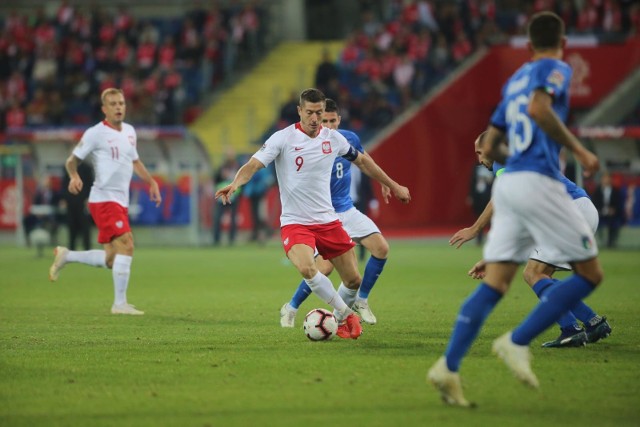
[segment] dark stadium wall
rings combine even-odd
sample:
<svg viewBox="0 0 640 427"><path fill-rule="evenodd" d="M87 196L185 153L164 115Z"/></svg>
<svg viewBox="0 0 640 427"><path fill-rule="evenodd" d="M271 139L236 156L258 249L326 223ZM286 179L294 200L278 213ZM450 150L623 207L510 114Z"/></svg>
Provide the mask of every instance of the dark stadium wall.
<svg viewBox="0 0 640 427"><path fill-rule="evenodd" d="M413 117L378 144L370 153L375 161L397 181L409 187L412 195L411 205L405 206L394 199L390 204L381 206L380 217L375 220L384 230L395 230L434 227L454 227L471 224L474 220L470 207L465 204L472 168L476 161L472 145L476 136L485 129L499 99L501 87L506 80L529 56L527 50L501 46L492 48L484 57L424 105ZM623 45L570 48L566 50L565 58L573 58L574 73L579 73L574 79L572 105L584 107L593 106L620 83L640 62L640 41L636 40Z"/></svg>

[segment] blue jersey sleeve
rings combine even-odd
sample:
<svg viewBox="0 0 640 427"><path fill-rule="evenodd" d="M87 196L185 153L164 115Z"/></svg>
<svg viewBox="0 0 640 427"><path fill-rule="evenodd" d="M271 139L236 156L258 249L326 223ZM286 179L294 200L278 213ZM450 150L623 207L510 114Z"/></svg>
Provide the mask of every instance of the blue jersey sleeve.
<svg viewBox="0 0 640 427"><path fill-rule="evenodd" d="M531 80L530 87L532 90L541 89L555 98L560 98L568 95L568 87L571 76L571 69L563 63L553 59L544 59L539 61L531 74Z"/></svg>

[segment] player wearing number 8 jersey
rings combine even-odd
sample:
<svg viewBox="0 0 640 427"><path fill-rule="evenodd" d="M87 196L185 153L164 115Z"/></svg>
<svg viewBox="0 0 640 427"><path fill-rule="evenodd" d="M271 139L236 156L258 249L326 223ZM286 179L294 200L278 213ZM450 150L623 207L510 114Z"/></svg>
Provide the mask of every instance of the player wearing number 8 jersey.
<svg viewBox="0 0 640 427"><path fill-rule="evenodd" d="M50 281L56 281L62 268L68 263L74 262L112 269L115 295L111 311L114 314L140 315L144 313L128 303L126 293L128 286L133 253L133 237L128 221L129 187L134 172L150 185L150 198L158 206L161 202L159 187L139 158L136 146L137 138L133 126L123 122L126 110L124 95L120 89L111 88L103 91L101 98L105 120L87 130L67 160L65 166L70 176L69 189L70 193L77 194L81 191L83 183L77 171L79 162L89 158L93 163L95 179L89 195L89 210L99 231L98 242L102 244L105 250L71 251L63 247L56 247L54 261L49 270Z"/></svg>
<svg viewBox="0 0 640 427"><path fill-rule="evenodd" d="M227 203L234 192L248 181L257 170L274 162L278 180L282 210L280 219L282 243L287 256L303 277L313 292L334 308L341 325L339 329L343 337L358 338L362 331L357 315L347 306L326 276L319 272L314 260L314 247L325 258L330 260L338 272L343 282L351 288L357 288L361 281L352 241L343 228L331 203L330 185L331 171L335 160L339 155L352 162L368 175L389 187L395 196L404 203L409 203L410 197L408 189L400 185L387 176L370 157L360 155L339 132L322 126L321 122L325 106L325 95L317 89L307 89L301 93L298 108L300 122L274 133L263 146L238 172L232 183L216 192L216 197Z"/></svg>
<svg viewBox="0 0 640 427"><path fill-rule="evenodd" d="M561 282L547 294L520 325L494 341L493 350L504 361L519 380L532 387L538 387L538 380L531 368L529 346L530 342L593 291L603 278L594 237L587 221L580 213L560 180L559 153L561 146L566 146L589 174L599 168L597 156L585 149L563 123L568 113L570 69L561 59L565 42L563 21L552 12L541 12L532 17L528 28L529 46L532 53L532 61L522 66L504 86L502 100L492 117L483 145L490 160L506 164L505 171L494 184L492 197L494 206L493 223L483 255L486 262L486 274L483 282L461 307L445 355L429 370L428 377L447 403L463 406L470 405L463 395L458 372L461 361L487 317L510 286L520 263L526 262L533 249L537 247L558 262L569 262L575 273ZM509 142L508 152L502 149L505 136Z"/></svg>

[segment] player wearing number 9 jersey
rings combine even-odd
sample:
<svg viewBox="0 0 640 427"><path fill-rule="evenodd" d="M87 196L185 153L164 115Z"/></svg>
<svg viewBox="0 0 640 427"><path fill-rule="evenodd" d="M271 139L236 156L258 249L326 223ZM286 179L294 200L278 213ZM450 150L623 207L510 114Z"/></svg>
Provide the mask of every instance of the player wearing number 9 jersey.
<svg viewBox="0 0 640 427"><path fill-rule="evenodd" d="M338 333L340 337L357 339L362 331L358 317L334 289L330 280L318 270L314 260L315 248L325 258L331 260L344 283L351 288L357 288L361 281L352 241L343 228L331 203L330 185L331 171L336 157L341 156L357 165L365 173L388 187L398 199L406 203L410 201L409 190L394 181L367 156L360 155L339 132L322 126L321 122L325 107L325 95L317 89L307 89L301 93L298 108L300 122L277 132L268 139L263 146L237 173L232 183L216 192L216 197L228 204L232 194L242 185L248 182L257 170L274 161L279 187L282 210L280 219L282 243L288 258L300 273L314 293L334 308L337 318L341 322Z"/></svg>
<svg viewBox="0 0 640 427"><path fill-rule="evenodd" d="M389 245L374 222L367 216L355 208L351 195L351 162L341 156L335 160L331 174L331 181L330 185L332 204L344 228L352 239L367 248L371 254L364 271L363 277L359 288L350 289L342 282L338 288L338 292L348 306L357 312L365 323L374 324L378 321L369 306L368 297L384 268L389 250ZM358 136L353 132L346 130L338 129L341 119L338 106L332 99L327 99L325 111L323 117L323 125L335 130L345 137L351 146L358 150L361 154L367 156ZM284 304L280 310L280 322L282 327L294 327L296 314L300 304L310 295L311 289L303 280L289 302ZM333 265L318 255L316 262L318 268L323 274L328 275L333 271ZM383 185L383 197L388 203L389 189Z"/></svg>
<svg viewBox="0 0 640 427"><path fill-rule="evenodd" d="M444 401L461 406L469 406L462 392L458 371L463 358L487 317L508 290L520 263L526 262L533 249L537 247L558 262L570 262L574 268L574 274L563 280L547 294L520 325L496 340L491 348L507 365L520 381L537 389L539 382L530 365L529 343L593 291L603 278L594 237L587 221L580 213L560 180L559 153L561 146L567 147L588 173L598 170L598 159L573 136L564 123L568 113L570 69L561 59L565 42L563 21L553 12L539 12L532 17L528 27L529 48L532 54L532 61L522 66L509 80L502 91L502 100L491 119L483 145L490 160L506 164L505 171L494 184L492 195L494 210L491 229L484 250L486 273L484 280L461 307L445 355L438 360L428 373L428 378L438 389ZM502 142L506 138L509 144L507 153Z"/></svg>

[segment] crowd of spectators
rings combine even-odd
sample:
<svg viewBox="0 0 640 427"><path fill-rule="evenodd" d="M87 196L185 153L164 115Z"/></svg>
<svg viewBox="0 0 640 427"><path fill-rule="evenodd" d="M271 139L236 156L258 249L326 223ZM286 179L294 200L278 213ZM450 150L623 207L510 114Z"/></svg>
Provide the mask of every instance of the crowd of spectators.
<svg viewBox="0 0 640 427"><path fill-rule="evenodd" d="M139 19L124 5L108 10L97 5L79 7L63 0L55 16L48 16L43 7L29 15L12 12L0 20L0 130L30 126L85 125L101 119L99 95L102 89L113 86L122 87L129 105L129 120L135 123L169 125L187 123L196 116L203 96L239 68L256 60L262 52L265 11L258 1L228 2L228 7L218 7L214 1L207 9L197 8L178 18Z"/></svg>
<svg viewBox="0 0 640 427"><path fill-rule="evenodd" d="M359 132L364 141L378 129L382 128L480 47L507 41L510 36L525 34L529 16L541 10L554 10L564 19L569 35L587 34L622 39L640 35L640 3L627 0L534 0L530 1L502 0L461 0L456 2L443 0L392 0L389 8L381 10L374 1L360 0L361 14L360 25L348 35L345 47L338 58L323 57L316 74L316 85L340 105L344 126ZM286 124L285 118L281 117L278 126Z"/></svg>

